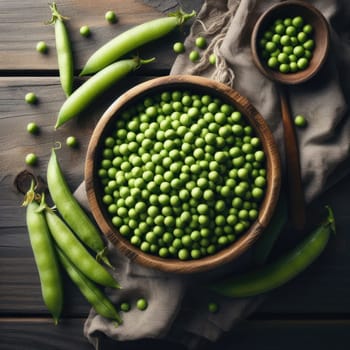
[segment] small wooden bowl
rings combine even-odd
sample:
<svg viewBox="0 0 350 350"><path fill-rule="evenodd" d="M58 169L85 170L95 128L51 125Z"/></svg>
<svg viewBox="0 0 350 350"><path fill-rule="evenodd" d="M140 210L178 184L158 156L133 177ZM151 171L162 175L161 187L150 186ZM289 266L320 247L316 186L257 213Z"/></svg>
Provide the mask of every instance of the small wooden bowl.
<svg viewBox="0 0 350 350"><path fill-rule="evenodd" d="M130 259L149 267L169 272L184 273L200 272L215 268L236 258L248 249L263 231L269 222L272 215L279 195L281 171L278 151L272 135L264 119L248 101L234 90L223 84L202 77L180 75L182 76L169 76L157 78L140 84L129 90L121 96L108 108L99 121L92 135L88 148L85 169L85 177L88 200L93 215L101 230L112 243ZM266 193L261 205L257 219L245 233L229 246L215 254L196 260L183 261L176 259L161 258L141 251L120 235L112 224L105 207L102 203L102 195L103 191L97 174L101 158L101 150L103 146L103 141L115 124L116 119L120 110L135 103L146 96L151 96L157 93L174 89L187 90L196 93L207 93L235 106L247 119L261 140L266 155L267 175L267 182Z"/></svg>
<svg viewBox="0 0 350 350"><path fill-rule="evenodd" d="M322 66L326 60L329 48L329 27L327 21L319 10L307 2L297 1L284 1L271 7L260 16L253 29L251 40L251 48L254 62L260 71L271 80L281 83L294 85L300 83L305 82L316 74ZM259 41L262 35L275 20L289 17L292 18L295 16L302 16L306 23L311 24L313 28L313 38L315 42L315 47L313 51L313 56L310 61L309 66L304 70L293 73L282 73L268 67L261 55L261 50L259 47Z"/></svg>

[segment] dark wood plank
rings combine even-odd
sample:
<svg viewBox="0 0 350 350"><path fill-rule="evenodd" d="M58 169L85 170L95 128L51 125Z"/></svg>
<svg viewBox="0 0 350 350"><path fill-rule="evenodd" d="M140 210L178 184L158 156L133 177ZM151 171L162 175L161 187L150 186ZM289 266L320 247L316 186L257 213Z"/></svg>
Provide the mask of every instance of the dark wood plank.
<svg viewBox="0 0 350 350"><path fill-rule="evenodd" d="M0 22L0 70L57 70L57 61L55 45L54 28L44 24L52 17L47 1L43 0L24 0L19 3L11 1L1 1ZM113 3L107 0L93 1L84 1L83 6L81 1L59 1L58 7L62 14L68 17L67 26L71 39L76 71L80 70L90 56L95 50L120 33L140 23L164 16L164 14L140 0L120 1ZM174 41L179 39L184 40L186 29L184 32L176 31L165 38L146 46L139 54L148 59L150 54L157 57L157 62L151 65L146 69L168 69L175 58L171 48ZM105 12L111 9L118 14L118 22L112 25L107 23L104 17ZM43 40L49 45L49 52L45 55L39 54L35 49L37 42ZM92 33L91 37L85 38L80 35L79 30L82 25L89 25Z"/></svg>
<svg viewBox="0 0 350 350"><path fill-rule="evenodd" d="M268 350L294 350L298 348L302 349L335 350L348 350L350 339L349 329L350 325L349 321L337 320L322 321L308 320L287 321L283 320L255 321L243 321L215 343L203 344L200 348L204 350L232 349L241 350L251 349ZM39 318L34 319L30 318L25 319L1 318L0 323L1 350L16 350L20 349L33 350L43 349L48 350L54 350L77 349L86 350L94 348L83 335L83 327L84 319L63 319L58 326L54 326L49 319ZM143 339L138 341L118 342L104 337L100 343L100 348L104 350L111 350L117 348L123 350L134 350L149 349L160 350L166 348L170 350L181 350L186 348L178 344L162 340Z"/></svg>

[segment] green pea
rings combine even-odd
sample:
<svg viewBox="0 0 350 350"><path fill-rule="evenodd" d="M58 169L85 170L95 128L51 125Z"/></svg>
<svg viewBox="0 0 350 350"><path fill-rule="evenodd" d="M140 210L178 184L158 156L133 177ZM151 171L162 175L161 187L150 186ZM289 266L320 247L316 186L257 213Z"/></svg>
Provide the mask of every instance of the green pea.
<svg viewBox="0 0 350 350"><path fill-rule="evenodd" d="M209 57L209 62L210 64L215 65L216 63L216 55L215 54L211 54Z"/></svg>
<svg viewBox="0 0 350 350"><path fill-rule="evenodd" d="M189 57L190 61L195 62L199 60L200 59L200 55L198 51L197 50L193 50L189 53Z"/></svg>
<svg viewBox="0 0 350 350"><path fill-rule="evenodd" d="M67 136L66 142L67 146L74 148L78 146L78 141L75 136L69 136L68 138Z"/></svg>
<svg viewBox="0 0 350 350"><path fill-rule="evenodd" d="M148 306L148 303L146 299L144 298L140 298L136 301L136 305L137 309L138 309L142 311L146 310Z"/></svg>
<svg viewBox="0 0 350 350"><path fill-rule="evenodd" d="M304 116L302 115L299 115L295 116L294 120L294 124L299 127L305 127L307 124L307 122Z"/></svg>
<svg viewBox="0 0 350 350"><path fill-rule="evenodd" d="M25 101L29 104L36 104L38 101L38 99L35 93L31 92L28 92L25 96Z"/></svg>
<svg viewBox="0 0 350 350"><path fill-rule="evenodd" d="M121 311L126 312L130 311L131 307L130 303L126 302L122 302L121 304L120 302L120 309Z"/></svg>
<svg viewBox="0 0 350 350"><path fill-rule="evenodd" d="M108 10L105 14L105 18L107 22L111 23L115 23L117 22L117 18L116 13L112 10Z"/></svg>
<svg viewBox="0 0 350 350"><path fill-rule="evenodd" d="M36 51L40 53L45 54L48 52L48 47L45 41L39 41L36 45Z"/></svg>
<svg viewBox="0 0 350 350"><path fill-rule="evenodd" d="M205 38L201 36L199 38L198 36L195 40L195 44L198 48L203 49L207 46L207 43Z"/></svg>
<svg viewBox="0 0 350 350"><path fill-rule="evenodd" d="M34 153L31 153L27 154L25 158L25 162L27 165L34 166L38 163L38 158L36 154Z"/></svg>
<svg viewBox="0 0 350 350"><path fill-rule="evenodd" d="M38 125L35 122L31 122L27 124L27 131L31 134L38 134L40 130Z"/></svg>
<svg viewBox="0 0 350 350"><path fill-rule="evenodd" d="M80 27L80 35L82 35L84 37L89 37L91 35L91 31L89 27L90 26L84 25Z"/></svg>
<svg viewBox="0 0 350 350"><path fill-rule="evenodd" d="M178 54L185 52L185 45L181 42L178 42L174 43L173 47L173 51Z"/></svg>

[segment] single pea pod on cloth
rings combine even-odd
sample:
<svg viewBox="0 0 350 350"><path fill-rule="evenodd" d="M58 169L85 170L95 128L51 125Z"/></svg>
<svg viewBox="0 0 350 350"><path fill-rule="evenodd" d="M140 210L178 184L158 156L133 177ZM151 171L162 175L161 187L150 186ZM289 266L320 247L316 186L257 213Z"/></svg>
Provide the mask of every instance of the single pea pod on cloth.
<svg viewBox="0 0 350 350"><path fill-rule="evenodd" d="M57 6L54 1L50 6L52 17L48 24L54 24L55 32L55 42L57 54L58 65L61 84L62 88L64 92L67 97L71 94L73 90L74 76L74 64L72 51L71 44L68 31L64 22L67 18L61 15L58 11Z"/></svg>
<svg viewBox="0 0 350 350"><path fill-rule="evenodd" d="M190 349L198 349L209 341L216 341L238 323L252 314L270 294L264 293L251 297L235 298L223 296L202 287L204 277L207 284L220 276L231 276L249 271L248 267L255 263L263 268L268 255L260 251L258 258L254 258L252 249L224 271L216 271L218 275L208 273L204 276L179 277L151 270L131 262L119 253L109 243L111 264L115 266L114 272L123 287L119 292L109 291L109 297L117 303L129 296L144 296L148 301L148 308L142 313L132 310L125 314L122 327L115 328L111 322L91 311L85 323L84 332L89 341L97 348L103 341L101 333L118 341L152 338L160 338L180 343ZM299 144L302 175L306 202L310 205L350 173L350 139L350 120L347 106L350 102L350 47L345 29L350 20L350 3L344 0L333 2L326 0L314 0L310 2L323 13L330 26L332 48L322 70L307 83L297 86L288 87L292 115L304 115L308 121L307 127L296 130ZM275 84L260 73L253 62L250 46L251 29L265 9L281 1L273 0L204 0L185 41L186 53L177 56L170 73L201 75L227 84L233 87L248 99L266 120L276 140L281 154L284 154L283 131L278 95ZM196 49L195 41L198 36L206 37L207 46L200 51L200 59L193 63L186 54ZM275 240L284 240L283 224L276 219L272 241L262 244L269 253ZM74 193L81 203L87 203L83 184ZM211 313L208 309L208 301L214 300L220 305L219 312ZM147 0L147 4L158 6L160 1ZM181 3L191 7L191 1L182 0ZM209 59L214 54L216 58L215 63ZM337 208L333 207L336 216Z"/></svg>
<svg viewBox="0 0 350 350"><path fill-rule="evenodd" d="M71 279L76 285L80 291L96 312L106 318L116 321L117 325L121 324L122 320L118 312L115 307L112 303L105 295L101 289L81 272L68 258L60 248L56 246L56 249L59 259L65 270Z"/></svg>

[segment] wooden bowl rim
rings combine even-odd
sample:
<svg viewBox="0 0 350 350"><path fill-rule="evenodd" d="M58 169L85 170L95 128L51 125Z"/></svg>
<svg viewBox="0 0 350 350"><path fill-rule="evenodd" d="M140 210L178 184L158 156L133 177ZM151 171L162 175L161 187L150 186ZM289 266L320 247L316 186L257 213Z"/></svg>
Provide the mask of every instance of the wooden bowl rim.
<svg viewBox="0 0 350 350"><path fill-rule="evenodd" d="M277 146L270 130L264 119L245 97L241 96L237 91L223 84L207 78L189 75L174 75L155 78L137 85L118 97L104 113L93 131L88 147L85 165L85 183L88 202L94 218L104 235L125 255L133 261L152 268L168 272L179 273L194 273L213 269L231 261L239 256L248 249L253 242L257 239L269 223L275 208L279 195L281 176L281 170L280 159ZM143 95L165 88L169 90L176 87L206 91L210 88L212 93L230 102L246 116L261 140L266 154L268 173L268 182L264 199L260 207L258 218L245 233L229 246L212 255L196 260L183 261L176 259L163 258L143 252L117 233L115 229L101 209L100 203L101 199L98 199L94 184L96 172L96 163L94 159L98 154L100 137L105 133L110 121L116 118L117 111L134 99L138 99Z"/></svg>
<svg viewBox="0 0 350 350"><path fill-rule="evenodd" d="M321 12L314 6L309 3L297 0L292 0L288 1L284 1L273 5L261 14L254 26L251 38L251 48L253 60L260 71L262 73L268 78L276 82L284 84L289 84L293 85L305 82L315 76L319 71L327 59L330 43L330 32L328 22ZM260 57L260 51L258 47L258 43L262 28L266 25L266 21L273 19L275 14L289 7L299 7L304 12L304 16L311 17L317 22L318 28L322 33L318 33L318 43L316 43L315 53L310 62L309 67L305 70L294 73L281 73L270 68L263 61Z"/></svg>

